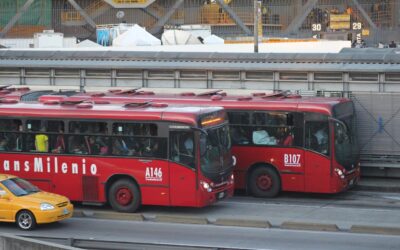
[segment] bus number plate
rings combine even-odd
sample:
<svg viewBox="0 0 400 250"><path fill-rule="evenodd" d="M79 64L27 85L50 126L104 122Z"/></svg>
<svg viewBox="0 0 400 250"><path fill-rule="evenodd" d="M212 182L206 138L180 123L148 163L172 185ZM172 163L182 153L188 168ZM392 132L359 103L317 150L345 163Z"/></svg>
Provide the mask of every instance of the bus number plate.
<svg viewBox="0 0 400 250"><path fill-rule="evenodd" d="M219 192L221 193L218 193L217 197L219 200L224 198L225 197L225 193L223 192Z"/></svg>

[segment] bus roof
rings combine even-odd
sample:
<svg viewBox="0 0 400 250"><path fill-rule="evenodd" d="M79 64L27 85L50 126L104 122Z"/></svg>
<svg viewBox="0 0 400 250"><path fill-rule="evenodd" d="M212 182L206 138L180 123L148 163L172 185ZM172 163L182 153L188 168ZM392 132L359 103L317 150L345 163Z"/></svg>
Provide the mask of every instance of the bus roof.
<svg viewBox="0 0 400 250"><path fill-rule="evenodd" d="M188 124L197 126L198 122L198 116L200 115L223 110L221 107L198 107L176 106L169 106L165 104L157 103L139 102L127 104L97 104L90 102L81 102L73 104L61 104L54 102L41 103L37 102L32 103L24 102L18 102L15 100L4 100L0 102L0 117L41 117L57 119L64 118L77 119L105 119L128 120L155 121L169 121Z"/></svg>
<svg viewBox="0 0 400 250"><path fill-rule="evenodd" d="M112 91L102 93L96 92L90 93L82 93L69 97L78 100L88 98L92 100L102 100L114 103L124 103L134 100L138 101L153 100L161 102L176 104L187 104L199 106L219 106L233 110L279 110L305 112L316 112L328 115L332 115L332 107L338 104L350 101L349 99L340 97L303 97L299 95L276 93L269 94L263 93L255 93L246 96L240 95L228 95L220 90L207 92L196 94L189 92L178 94L157 94L150 91L135 92L135 90L129 91L125 90L120 92Z"/></svg>

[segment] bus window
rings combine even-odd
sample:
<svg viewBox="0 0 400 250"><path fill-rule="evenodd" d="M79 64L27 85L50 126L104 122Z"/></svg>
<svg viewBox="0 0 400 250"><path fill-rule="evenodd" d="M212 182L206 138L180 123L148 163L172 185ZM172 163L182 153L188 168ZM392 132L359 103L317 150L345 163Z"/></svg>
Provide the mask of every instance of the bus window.
<svg viewBox="0 0 400 250"><path fill-rule="evenodd" d="M305 136L306 134L305 143L305 147L325 155L329 155L329 125L328 121L307 121L305 125Z"/></svg>
<svg viewBox="0 0 400 250"><path fill-rule="evenodd" d="M59 121L49 120L42 123L46 124L46 126L49 139L49 142L50 152L55 153L61 153L65 152L64 124L64 121Z"/></svg>
<svg viewBox="0 0 400 250"><path fill-rule="evenodd" d="M251 134L250 127L248 126L236 126L232 125L230 129L230 133L233 145L246 145L250 143L250 132Z"/></svg>
<svg viewBox="0 0 400 250"><path fill-rule="evenodd" d="M47 134L47 125L45 121L41 120L28 120L26 123L26 128L28 133L26 137L26 150L32 152L48 152L49 148L49 138Z"/></svg>
<svg viewBox="0 0 400 250"><path fill-rule="evenodd" d="M158 126L155 124L143 124L143 125L141 130L142 136L146 137L140 139L141 151L141 155L145 157L166 158L166 140L161 138L158 138Z"/></svg>
<svg viewBox="0 0 400 250"><path fill-rule="evenodd" d="M22 142L22 124L21 120L13 119L1 119L0 122L0 151L21 151L23 143Z"/></svg>
<svg viewBox="0 0 400 250"><path fill-rule="evenodd" d="M244 125L248 125L250 122L250 114L247 112L228 112L229 123L231 124Z"/></svg>
<svg viewBox="0 0 400 250"><path fill-rule="evenodd" d="M252 120L253 124L258 125L279 126L283 126L292 125L293 123L293 115L283 112L256 112L253 114L253 118Z"/></svg>
<svg viewBox="0 0 400 250"><path fill-rule="evenodd" d="M52 135L51 135L50 139L51 151L53 153L64 153L66 149L65 138L64 131L65 133L65 131L63 123L60 123L57 128L57 133Z"/></svg>
<svg viewBox="0 0 400 250"><path fill-rule="evenodd" d="M103 122L83 122L71 121L69 124L69 130L70 134L68 137L68 152L72 154L81 154L100 155L104 155L108 154L109 150L108 143L108 137L106 136L107 132L107 123Z"/></svg>
<svg viewBox="0 0 400 250"><path fill-rule="evenodd" d="M140 124L128 123L113 123L112 134L115 135L112 139L112 154L115 155L136 156L140 156L140 147L139 140L134 136L140 134L139 132L140 128Z"/></svg>
<svg viewBox="0 0 400 250"><path fill-rule="evenodd" d="M172 131L170 134L170 160L190 167L195 169L195 162L194 139L194 135L192 131Z"/></svg>

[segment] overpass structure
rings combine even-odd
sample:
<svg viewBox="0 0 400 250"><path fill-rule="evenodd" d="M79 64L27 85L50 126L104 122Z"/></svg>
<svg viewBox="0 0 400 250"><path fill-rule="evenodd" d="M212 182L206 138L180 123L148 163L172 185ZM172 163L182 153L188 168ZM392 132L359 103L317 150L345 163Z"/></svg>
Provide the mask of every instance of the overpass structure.
<svg viewBox="0 0 400 250"><path fill-rule="evenodd" d="M345 49L338 53L303 54L279 53L262 54L246 53L205 53L171 52L140 52L116 50L8 50L0 50L0 84L39 86L73 86L82 90L86 87L173 88L282 90L289 90L305 95L340 95L353 98L356 108L359 126L358 133L362 157L362 164L365 173L393 177L400 176L400 134L397 130L400 126L400 49Z"/></svg>

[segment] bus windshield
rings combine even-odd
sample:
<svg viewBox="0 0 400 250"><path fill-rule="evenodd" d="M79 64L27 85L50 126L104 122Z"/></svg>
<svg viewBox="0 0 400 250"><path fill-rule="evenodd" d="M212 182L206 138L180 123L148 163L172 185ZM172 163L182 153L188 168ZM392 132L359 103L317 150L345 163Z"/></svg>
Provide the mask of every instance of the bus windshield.
<svg viewBox="0 0 400 250"><path fill-rule="evenodd" d="M348 170L353 169L357 164L359 160L359 149L356 134L356 122L353 110L353 106L349 103L347 103L338 105L335 109L337 115L346 113L346 115L337 117L338 121L334 122L334 133L335 151L335 155L336 161Z"/></svg>
<svg viewBox="0 0 400 250"><path fill-rule="evenodd" d="M215 180L219 177L229 172L233 166L232 165L232 157L230 152L231 146L231 142L229 134L229 128L227 124L214 128L210 128L206 130L207 134L202 133L200 139L201 163L201 170L204 175L209 178Z"/></svg>

